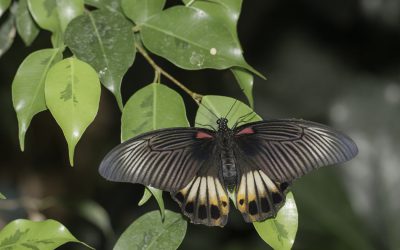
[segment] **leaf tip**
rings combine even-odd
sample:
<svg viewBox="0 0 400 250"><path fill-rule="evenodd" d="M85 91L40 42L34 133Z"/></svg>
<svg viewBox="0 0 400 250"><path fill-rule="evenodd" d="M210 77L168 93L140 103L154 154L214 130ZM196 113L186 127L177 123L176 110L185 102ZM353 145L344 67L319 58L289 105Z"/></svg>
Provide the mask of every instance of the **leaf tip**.
<svg viewBox="0 0 400 250"><path fill-rule="evenodd" d="M24 151L24 145L25 141L26 127L24 123L19 126L19 141L20 149L23 153Z"/></svg>
<svg viewBox="0 0 400 250"><path fill-rule="evenodd" d="M120 94L119 96L116 96L118 106L121 112L123 111L124 106L122 102L122 98Z"/></svg>
<svg viewBox="0 0 400 250"><path fill-rule="evenodd" d="M75 146L69 145L68 144L69 151L68 149L69 153L69 162L71 167L75 166L74 165L73 158L74 160L74 152Z"/></svg>

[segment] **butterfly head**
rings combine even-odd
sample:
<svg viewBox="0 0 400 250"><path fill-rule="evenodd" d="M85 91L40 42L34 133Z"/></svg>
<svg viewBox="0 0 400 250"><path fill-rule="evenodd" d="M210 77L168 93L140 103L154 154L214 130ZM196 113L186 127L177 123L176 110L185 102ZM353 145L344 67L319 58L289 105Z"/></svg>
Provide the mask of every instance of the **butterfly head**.
<svg viewBox="0 0 400 250"><path fill-rule="evenodd" d="M218 130L220 131L224 131L228 130L228 119L224 118L220 118L217 120Z"/></svg>

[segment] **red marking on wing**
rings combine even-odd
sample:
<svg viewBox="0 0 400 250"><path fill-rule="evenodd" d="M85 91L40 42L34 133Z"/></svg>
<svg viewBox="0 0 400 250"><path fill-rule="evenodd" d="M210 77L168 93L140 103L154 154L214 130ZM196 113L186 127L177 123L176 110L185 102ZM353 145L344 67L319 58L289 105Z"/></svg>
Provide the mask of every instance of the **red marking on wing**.
<svg viewBox="0 0 400 250"><path fill-rule="evenodd" d="M201 131L199 131L198 133L197 131L196 138L198 139L213 138L213 136L205 132Z"/></svg>
<svg viewBox="0 0 400 250"><path fill-rule="evenodd" d="M247 127L239 131L236 135L250 134L254 134L255 132L251 127Z"/></svg>

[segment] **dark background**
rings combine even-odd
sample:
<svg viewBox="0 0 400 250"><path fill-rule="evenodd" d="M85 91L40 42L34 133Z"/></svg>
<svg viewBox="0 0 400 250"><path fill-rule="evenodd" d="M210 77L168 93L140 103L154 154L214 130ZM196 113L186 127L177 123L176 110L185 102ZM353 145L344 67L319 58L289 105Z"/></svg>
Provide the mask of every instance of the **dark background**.
<svg viewBox="0 0 400 250"><path fill-rule="evenodd" d="M299 213L299 229L293 249L400 249L400 195L398 191L400 180L399 162L400 136L399 120L400 106L400 0L340 0L332 1L310 0L244 1L238 31L247 61L266 76L269 80L255 79L255 110L265 118L301 118L328 124L349 134L359 146L360 154L356 159L341 166L321 169L295 182L293 189ZM17 122L11 99L11 83L19 64L32 51L50 46L48 33L42 31L37 40L27 49L18 37L13 46L0 60L0 191L8 197L8 201L0 201L0 228L15 218L52 218L60 221L79 239L99 249L110 249L116 239L131 222L147 211L158 209L153 199L142 207L136 206L144 189L140 185L108 183L98 175L97 168L103 156L120 141L120 114L113 96L103 88L100 108L95 122L89 127L76 148L75 167L69 167L66 143L60 129L48 111L35 116L27 133L24 153L19 151ZM238 212L232 210L228 224L224 229L190 225L181 249L265 249L266 245L249 224L245 223ZM228 95L246 101L229 71L186 71L178 69L163 59L154 56L155 60L194 91L204 94ZM124 79L123 90L124 100L153 79L153 71L139 55ZM189 120L193 123L196 105L187 95L179 90L187 105ZM177 211L178 207L165 192L164 197L168 208ZM80 245L68 244L64 249L80 249Z"/></svg>

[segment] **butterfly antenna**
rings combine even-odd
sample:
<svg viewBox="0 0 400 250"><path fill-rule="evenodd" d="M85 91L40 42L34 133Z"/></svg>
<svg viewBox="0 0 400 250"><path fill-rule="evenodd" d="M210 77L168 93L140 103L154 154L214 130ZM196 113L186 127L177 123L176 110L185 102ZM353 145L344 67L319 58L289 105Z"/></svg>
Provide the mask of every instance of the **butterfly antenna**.
<svg viewBox="0 0 400 250"><path fill-rule="evenodd" d="M242 119L244 120L240 122L245 123L246 123L250 121L255 117L256 117L257 114L255 113L247 119Z"/></svg>
<svg viewBox="0 0 400 250"><path fill-rule="evenodd" d="M244 122L250 121L252 119L256 116L256 114L252 109L252 111L238 118L233 127L234 128L235 128L240 124ZM251 115L252 114L254 115L249 119L245 121L244 119L245 119L249 116Z"/></svg>
<svg viewBox="0 0 400 250"><path fill-rule="evenodd" d="M210 120L214 120L213 119L212 115L211 118L208 112L202 112L199 110L198 112L203 116Z"/></svg>
<svg viewBox="0 0 400 250"><path fill-rule="evenodd" d="M216 131L216 130L213 126L209 124L205 124L195 123L195 125L197 125L209 128L214 131Z"/></svg>
<svg viewBox="0 0 400 250"><path fill-rule="evenodd" d="M227 118L230 113L235 105L237 101L237 100L236 98L234 102L227 113L224 118Z"/></svg>
<svg viewBox="0 0 400 250"><path fill-rule="evenodd" d="M201 103L199 104L201 105L207 110L214 116L218 119L221 118L219 117L213 112L205 105Z"/></svg>

